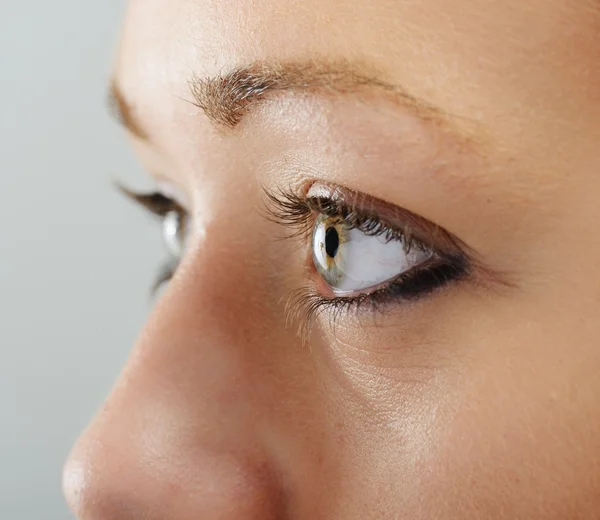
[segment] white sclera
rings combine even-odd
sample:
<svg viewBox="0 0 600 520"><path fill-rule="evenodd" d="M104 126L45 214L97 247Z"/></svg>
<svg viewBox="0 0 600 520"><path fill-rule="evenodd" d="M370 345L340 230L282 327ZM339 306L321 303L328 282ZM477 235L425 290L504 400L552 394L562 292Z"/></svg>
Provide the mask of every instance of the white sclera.
<svg viewBox="0 0 600 520"><path fill-rule="evenodd" d="M181 257L184 249L184 243L185 239L182 219L180 214L174 210L165 215L163 222L163 239L167 250L169 254L176 258Z"/></svg>
<svg viewBox="0 0 600 520"><path fill-rule="evenodd" d="M333 260L326 254L325 243L327 227L326 223L318 223L313 236L313 252L315 265L325 280L337 294L349 294L367 290L376 287L425 262L432 256L432 252L416 249L412 249L407 255L403 243L399 240L386 240L385 236L374 236L366 234L358 229L348 229L344 231L344 235L334 259L334 268L327 267Z"/></svg>

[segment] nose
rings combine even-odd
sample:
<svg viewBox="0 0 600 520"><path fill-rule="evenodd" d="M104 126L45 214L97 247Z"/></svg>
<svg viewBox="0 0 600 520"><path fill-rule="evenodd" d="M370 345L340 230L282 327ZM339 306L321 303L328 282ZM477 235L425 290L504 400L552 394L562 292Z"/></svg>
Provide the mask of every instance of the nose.
<svg viewBox="0 0 600 520"><path fill-rule="evenodd" d="M82 520L172 519L177 520L216 519L236 519L251 520L284 518L283 505L277 484L272 480L270 467L257 465L255 461L231 458L224 455L204 454L201 461L196 453L193 459L197 462L193 466L190 461L165 461L165 465L178 464L178 471L166 468L155 467L151 461L136 461L132 454L114 450L109 446L88 446L78 446L65 467L63 479L64 492L70 507L77 517Z"/></svg>
<svg viewBox="0 0 600 520"><path fill-rule="evenodd" d="M207 262L197 258L184 267L159 302L111 395L74 448L64 471L64 492L71 508L80 520L153 519L191 520L206 519L267 520L283 517L284 499L276 460L265 441L278 428L268 410L272 405L271 397L280 392L269 384L277 379L264 373L273 370L269 357L259 353L255 337L260 336L262 348L270 343L264 332L256 335L252 324L265 322L264 309L237 308L234 301L223 302L223 295L234 289L227 286L230 275L203 276L194 269ZM245 290L239 279L233 281L236 295Z"/></svg>

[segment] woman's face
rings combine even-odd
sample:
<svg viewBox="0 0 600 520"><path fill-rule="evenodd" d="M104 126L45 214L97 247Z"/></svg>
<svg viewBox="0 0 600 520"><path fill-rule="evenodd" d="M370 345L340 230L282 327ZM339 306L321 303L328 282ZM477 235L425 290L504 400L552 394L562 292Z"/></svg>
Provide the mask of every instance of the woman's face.
<svg viewBox="0 0 600 520"><path fill-rule="evenodd" d="M158 179L163 195L138 199L169 215L165 228L187 238L170 235L172 250L185 241L179 266L165 288L112 394L75 448L65 473L66 494L81 519L513 519L596 518L600 507L600 339L600 173L600 5L591 0L423 0L417 1L133 0L114 72L114 94L142 163Z"/></svg>

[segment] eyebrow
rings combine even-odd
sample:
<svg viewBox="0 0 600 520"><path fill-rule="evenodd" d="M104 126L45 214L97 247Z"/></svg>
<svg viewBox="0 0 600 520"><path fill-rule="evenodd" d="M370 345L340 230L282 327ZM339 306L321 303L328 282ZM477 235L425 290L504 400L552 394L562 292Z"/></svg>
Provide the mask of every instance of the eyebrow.
<svg viewBox="0 0 600 520"><path fill-rule="evenodd" d="M463 118L447 112L425 100L416 96L403 86L385 81L376 74L371 74L356 66L345 62L330 63L314 61L301 62L275 63L256 62L213 77L202 77L194 75L187 82L193 99L188 101L203 111L206 117L216 125L231 130L237 127L252 108L265 101L270 93L288 91L321 93L329 95L342 95L375 92L388 98L396 104L411 111L420 118L456 128L459 121ZM143 139L148 139L148 135L121 90L116 80L112 80L109 90L110 105L118 120L133 134Z"/></svg>
<svg viewBox="0 0 600 520"><path fill-rule="evenodd" d="M126 99L116 80L114 78L110 83L107 95L107 102L110 113L114 116L116 120L126 128L131 133L142 140L148 140L149 136L139 119L132 106Z"/></svg>

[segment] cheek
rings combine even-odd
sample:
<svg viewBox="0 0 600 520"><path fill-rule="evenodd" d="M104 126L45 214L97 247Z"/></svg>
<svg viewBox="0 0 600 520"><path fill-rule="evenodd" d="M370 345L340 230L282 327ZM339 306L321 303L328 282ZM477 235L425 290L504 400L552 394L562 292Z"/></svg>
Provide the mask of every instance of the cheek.
<svg viewBox="0 0 600 520"><path fill-rule="evenodd" d="M455 311L422 306L417 314L438 317L423 323L406 309L358 325L351 319L339 319L325 344L312 349L327 373L324 379L335 382L328 391L342 433L336 446L344 452L341 471L348 477L340 493L360 496L369 493L374 496L384 489L394 506L410 512L414 517L465 518L574 518L588 512L591 519L600 506L600 422L596 416L600 393L596 375L600 362L599 350L592 329L576 328L571 315L556 321L550 309L536 303L496 300L495 304L458 298L453 294ZM435 305L444 305L442 296Z"/></svg>
<svg viewBox="0 0 600 520"><path fill-rule="evenodd" d="M600 506L597 477L599 468L597 454L600 446L597 440L598 424L590 430L588 415L581 410L575 412L565 403L553 402L550 398L520 389L499 394L500 384L492 386L489 382L473 388L459 398L439 418L436 428L436 438L431 447L431 479L422 486L422 497L437 505L471 513L486 511L490 518L573 518L572 514L596 511Z"/></svg>
<svg viewBox="0 0 600 520"><path fill-rule="evenodd" d="M435 438L432 434L437 426L439 406L444 402L444 392L449 384L440 383L449 367L440 352L444 351L439 344L432 341L432 327L428 333L417 324L385 326L386 319L363 318L360 327L350 318L340 317L333 327L323 325L319 330L329 331L325 338L310 344L320 370L320 379L326 386L330 420L335 432L330 460L335 460L334 480L335 494L344 498L331 518L398 518L398 511L402 511L402 518L429 518L429 507L421 509L423 487L436 465L430 456Z"/></svg>
<svg viewBox="0 0 600 520"><path fill-rule="evenodd" d="M492 518L586 518L600 507L598 474L600 470L600 423L597 417L597 405L600 395L596 374L598 362L586 355L584 346L571 343L548 325L545 334L534 326L528 326L529 333L506 343L491 336L481 353L476 353L446 388L446 394L437 411L428 458L429 479L423 482L421 497L440 507L469 512Z"/></svg>

